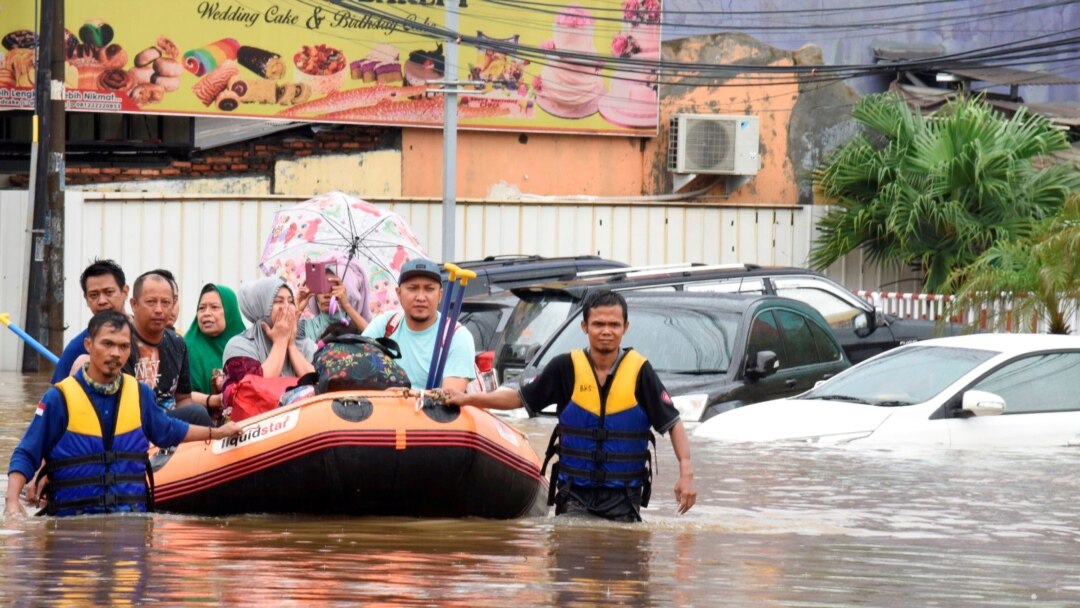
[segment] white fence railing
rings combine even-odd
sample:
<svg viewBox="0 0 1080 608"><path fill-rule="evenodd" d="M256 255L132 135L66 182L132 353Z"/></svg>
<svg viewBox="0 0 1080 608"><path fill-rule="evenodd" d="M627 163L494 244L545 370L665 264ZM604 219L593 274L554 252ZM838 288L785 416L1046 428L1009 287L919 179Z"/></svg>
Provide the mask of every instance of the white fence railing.
<svg viewBox="0 0 1080 608"><path fill-rule="evenodd" d="M854 293L883 312L907 319L938 320L944 318L950 321L999 332L1011 333L1030 332L1046 332L1050 329L1047 319L1034 315L1022 315L1014 314L1014 300L1010 298L1003 298L988 307L984 306L979 311L971 310L955 314L950 310L949 303L955 298L949 295L858 290ZM1066 320L1067 325L1075 333L1077 318L1077 305L1071 305Z"/></svg>

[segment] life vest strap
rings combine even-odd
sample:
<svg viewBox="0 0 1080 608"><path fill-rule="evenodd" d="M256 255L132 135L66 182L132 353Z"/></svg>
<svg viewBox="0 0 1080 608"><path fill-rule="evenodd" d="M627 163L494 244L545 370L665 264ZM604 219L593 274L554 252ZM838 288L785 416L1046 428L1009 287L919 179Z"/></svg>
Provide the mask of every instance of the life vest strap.
<svg viewBox="0 0 1080 608"><path fill-rule="evenodd" d="M110 472L100 475L94 475L77 478L49 481L49 487L54 491L56 490L82 486L107 486L119 483L143 483L147 480L144 475L134 474L118 474Z"/></svg>
<svg viewBox="0 0 1080 608"><path fill-rule="evenodd" d="M618 453L609 452L602 450L581 450L560 445L556 448L560 458L565 457L579 458L589 460L597 463L612 462L635 462L647 460L651 459L651 453L647 450L640 452Z"/></svg>
<svg viewBox="0 0 1080 608"><path fill-rule="evenodd" d="M76 456L52 460L49 464L51 470L70 467L94 464L107 465L121 461L144 462L148 460L148 453L140 452L130 452L110 450L94 454Z"/></svg>
<svg viewBox="0 0 1080 608"><path fill-rule="evenodd" d="M94 507L99 507L107 510L119 506L128 505L132 506L139 505L145 505L146 493L132 494L121 494L105 493L98 496L77 499L63 500L50 499L48 503L48 513L55 515L58 511L74 509L76 510Z"/></svg>
<svg viewBox="0 0 1080 608"><path fill-rule="evenodd" d="M574 428L562 424L557 425L556 432L565 435L588 438L595 441L618 440L645 440L656 441L650 430L638 431L630 431L612 430L601 428L584 429Z"/></svg>
<svg viewBox="0 0 1080 608"><path fill-rule="evenodd" d="M584 469L570 466L560 462L558 466L560 472L572 478L588 480L594 483L601 483L607 481L627 481L645 480L649 478L649 474L648 467L643 467L641 470L632 472L619 472L605 471L601 469Z"/></svg>

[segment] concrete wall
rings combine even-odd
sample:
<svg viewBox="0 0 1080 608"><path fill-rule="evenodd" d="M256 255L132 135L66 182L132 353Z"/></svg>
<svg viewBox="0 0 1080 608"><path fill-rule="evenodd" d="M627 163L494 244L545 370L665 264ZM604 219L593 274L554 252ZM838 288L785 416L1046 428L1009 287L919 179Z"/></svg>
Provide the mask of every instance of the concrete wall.
<svg viewBox="0 0 1080 608"><path fill-rule="evenodd" d="M12 322L20 326L25 326L26 290L30 250L29 230L31 221L29 199L26 192L0 190L0 273L0 313L10 313ZM6 328L0 326L0 371L21 369L23 341Z"/></svg>
<svg viewBox="0 0 1080 608"><path fill-rule="evenodd" d="M278 160L274 165L274 194L314 194L336 190L353 193L363 197L400 197L402 193L402 154L396 149L350 154L336 154L321 156L310 156L293 159Z"/></svg>
<svg viewBox="0 0 1080 608"><path fill-rule="evenodd" d="M804 265L817 219L828 209L821 207L754 208L712 204L671 204L545 203L461 201L457 208L457 259L476 259L487 255L520 253L550 256L595 254L639 265L697 261L709 263L756 263L766 265ZM110 257L121 263L131 278L146 270L162 266L176 272L181 291L180 327L185 330L193 317L198 293L204 283L217 282L233 286L261 276L257 266L275 211L304 201L304 196L188 196L67 191L64 301L68 340L90 319L76 277L93 257ZM24 191L0 191L0 247L7 254L0 258L0 312L11 312L16 323L23 324L26 264L28 197ZM437 199L375 199L379 204L403 216L429 252L441 251L441 203ZM906 274L870 266L857 252L828 270L827 274L852 289L911 290L913 282L896 282ZM0 335L0 371L18 369L22 343L5 329Z"/></svg>

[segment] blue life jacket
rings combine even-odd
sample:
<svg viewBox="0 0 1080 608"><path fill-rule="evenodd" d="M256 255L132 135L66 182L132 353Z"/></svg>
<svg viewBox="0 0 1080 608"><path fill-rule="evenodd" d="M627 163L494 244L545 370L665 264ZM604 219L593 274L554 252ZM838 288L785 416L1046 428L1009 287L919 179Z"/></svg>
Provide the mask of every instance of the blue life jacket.
<svg viewBox="0 0 1080 608"><path fill-rule="evenodd" d="M647 507L651 477L649 443L655 441L647 414L637 403L635 393L639 373L646 359L634 350L627 350L616 363L607 397L602 398L594 370L584 350L575 350L570 353L574 369L574 390L570 400L562 409L546 455L545 466L554 453L560 457L552 469L549 504L553 504L556 486L568 484L575 486L621 488L644 486L642 504Z"/></svg>
<svg viewBox="0 0 1080 608"><path fill-rule="evenodd" d="M68 414L68 428L46 457L48 480L47 514L61 516L96 513L129 512L144 512L152 509L152 491L147 482L149 442L142 429L139 383L135 378L124 374L112 441L107 444L98 413L81 384L72 376L55 385L63 395Z"/></svg>

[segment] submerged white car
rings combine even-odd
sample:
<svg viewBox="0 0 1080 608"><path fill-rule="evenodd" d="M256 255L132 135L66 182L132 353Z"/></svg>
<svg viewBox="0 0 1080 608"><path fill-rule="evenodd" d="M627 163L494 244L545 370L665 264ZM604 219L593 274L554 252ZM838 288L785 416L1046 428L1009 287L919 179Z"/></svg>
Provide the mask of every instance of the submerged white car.
<svg viewBox="0 0 1080 608"><path fill-rule="evenodd" d="M793 440L826 443L920 444L951 447L1080 445L1080 337L1037 334L980 334L923 341L894 349L861 363L797 397L751 404L712 417L695 429L695 436L735 442Z"/></svg>

